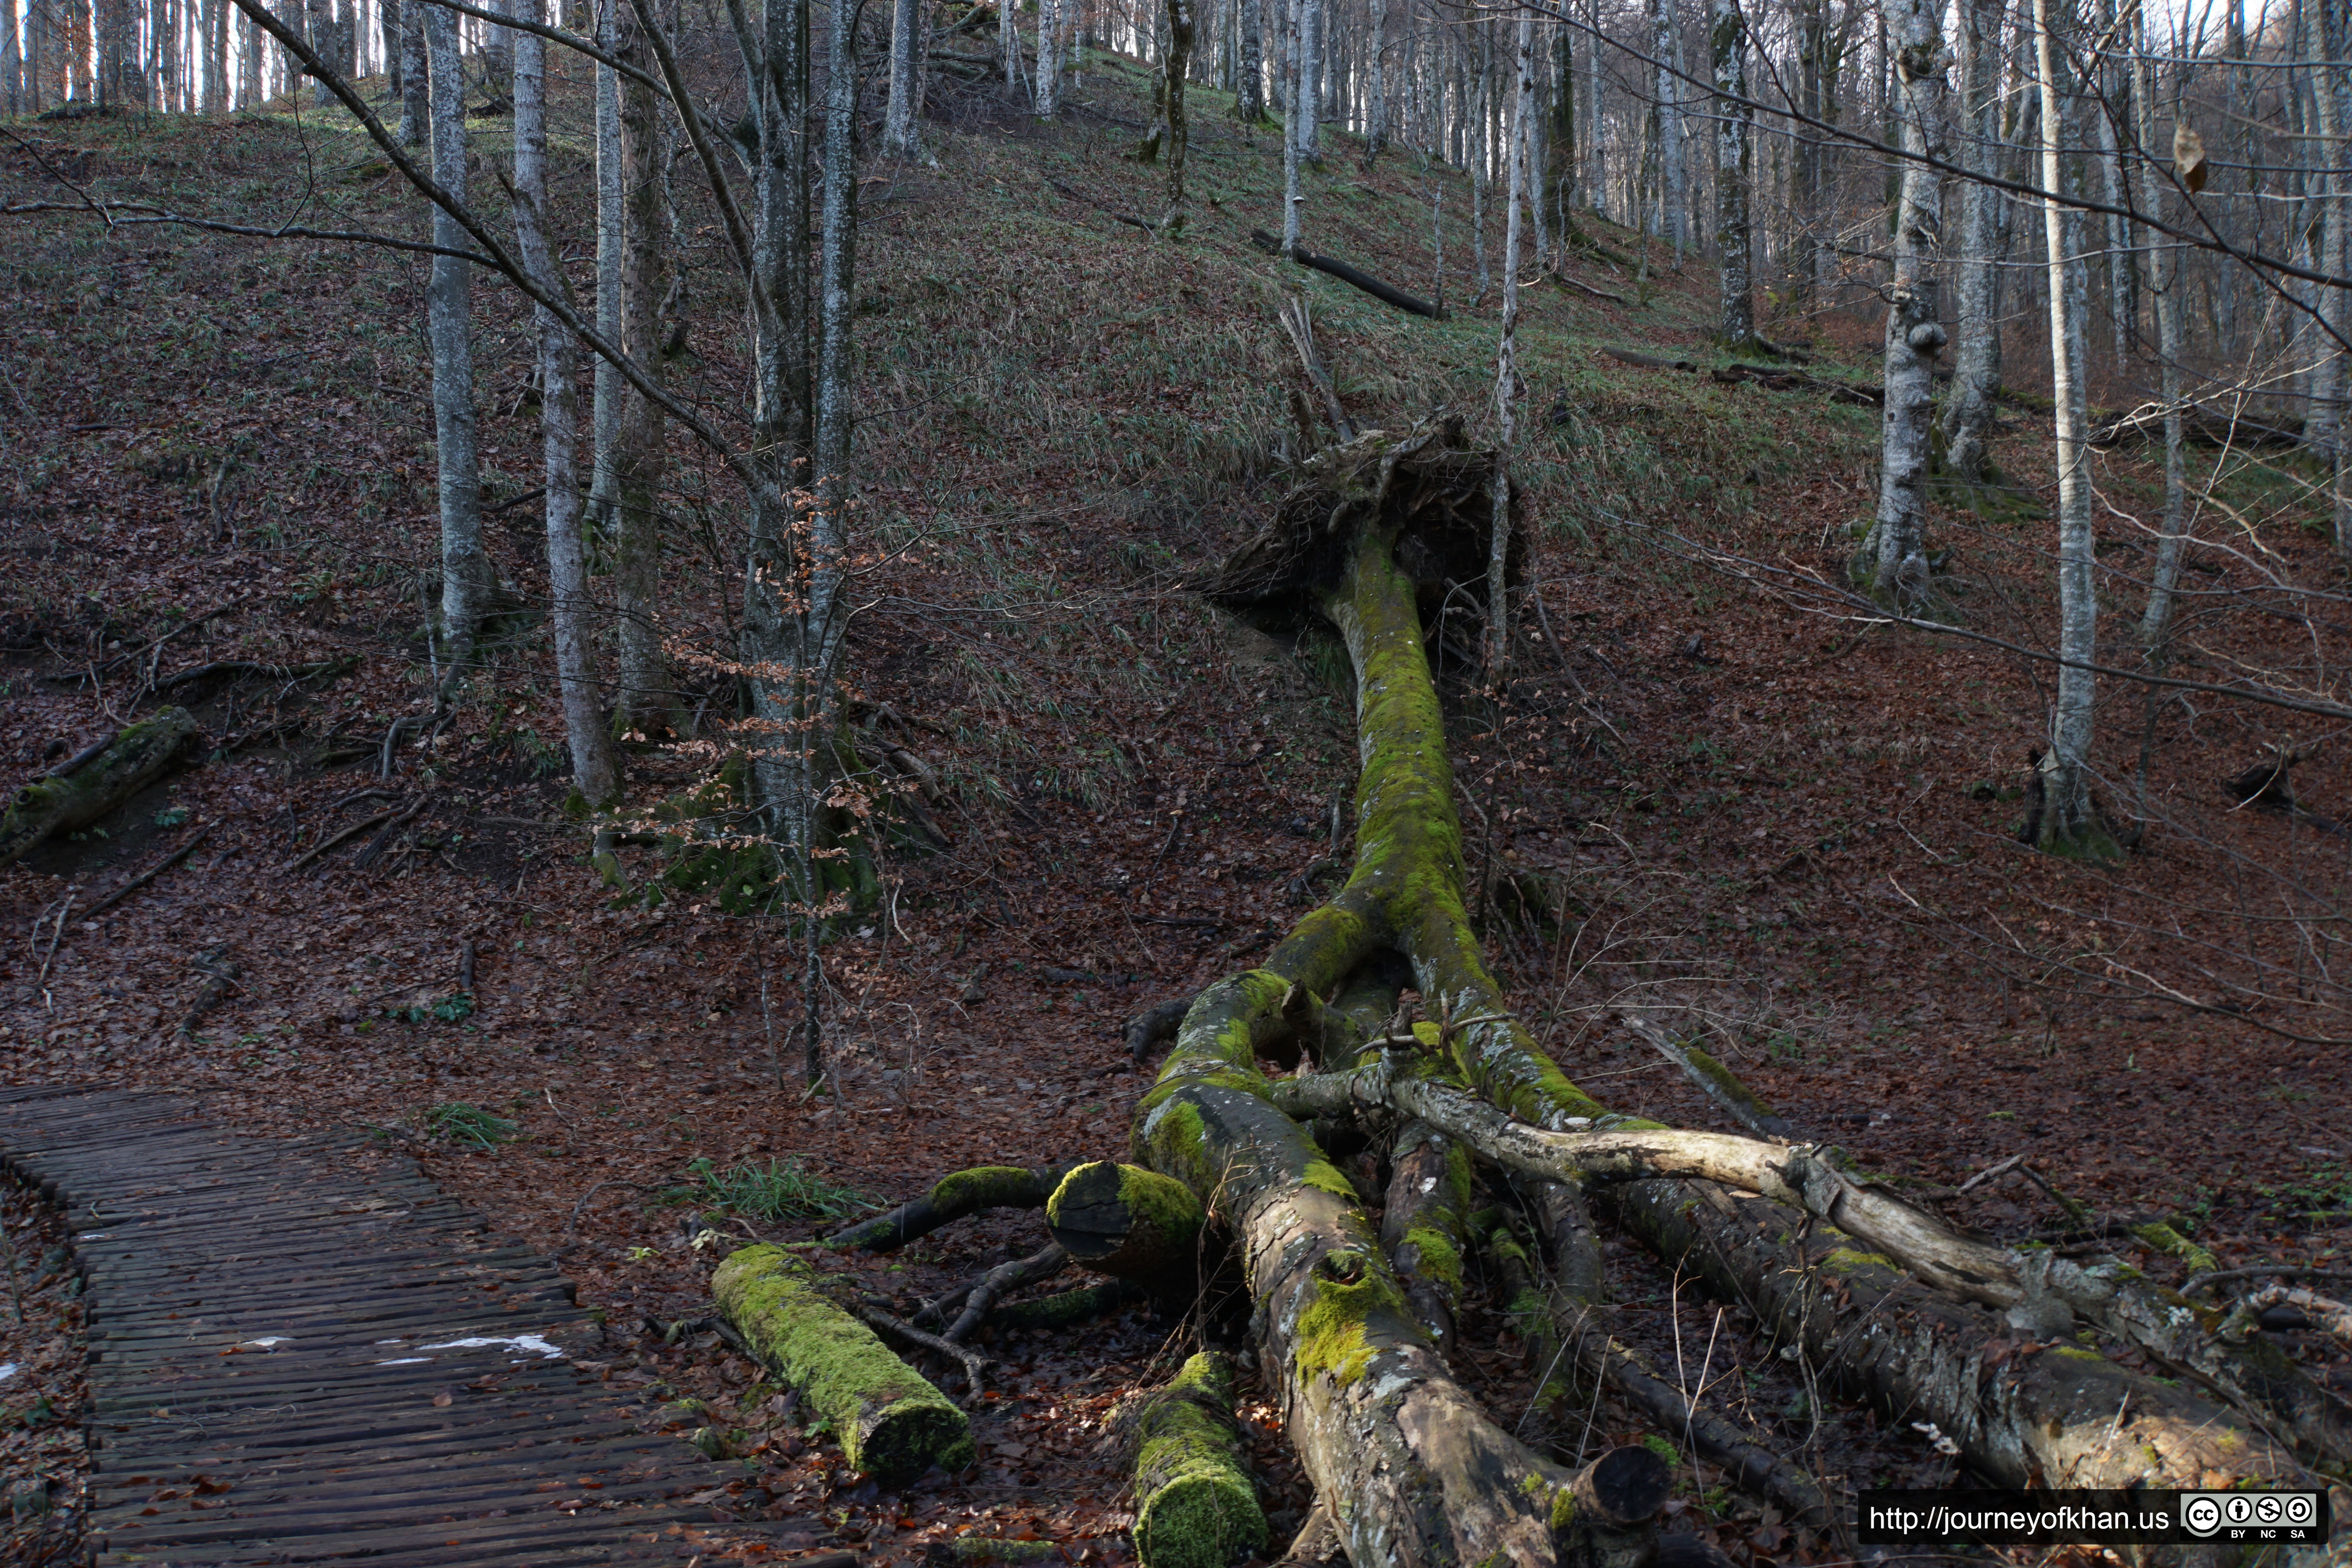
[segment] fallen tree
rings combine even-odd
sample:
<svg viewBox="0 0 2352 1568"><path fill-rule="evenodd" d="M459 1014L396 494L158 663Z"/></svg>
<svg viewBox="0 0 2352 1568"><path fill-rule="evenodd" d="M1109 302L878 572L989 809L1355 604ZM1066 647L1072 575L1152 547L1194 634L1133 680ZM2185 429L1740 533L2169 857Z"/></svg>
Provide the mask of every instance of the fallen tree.
<svg viewBox="0 0 2352 1568"><path fill-rule="evenodd" d="M1247 1315L1202 1313L1203 1334L1247 1333L1264 1394L1275 1403L1339 1542L1355 1564L1633 1563L1664 1546L1623 1540L1582 1479L1497 1425L1454 1375L1445 1355L1472 1248L1493 1258L1527 1344L1690 1436L1735 1481L1829 1529L1846 1510L1817 1485L1661 1378L1611 1332L1608 1289L1592 1210L1753 1310L1782 1347L1837 1392L1937 1429L1979 1475L2003 1485L2219 1488L2307 1481L2306 1458L2341 1461L2342 1403L2293 1369L2245 1354L2118 1263L2028 1257L1958 1231L1825 1148L1801 1142L1720 1064L1648 1031L1751 1136L1678 1130L1620 1114L1571 1083L1513 1015L1475 937L1443 714L1424 645L1446 616L1482 603L1492 531L1492 463L1449 426L1365 435L1317 455L1269 527L1197 587L1260 618L1321 618L1345 639L1357 675L1360 773L1354 866L1337 896L1302 919L1262 965L1213 984L1191 1003L1130 1131L1134 1163L1192 1191L1207 1217L1196 1262L1139 1177L1106 1164L1087 1176L1083 1248L1164 1296L1224 1268L1242 1280ZM2135 1373L2076 1342L2084 1327L2137 1345L2185 1377L2179 1384ZM1339 1139L1386 1153L1383 1216L1333 1156ZM1516 1195L1534 1222L1532 1249L1473 1205L1480 1190ZM837 1239L885 1245L907 1222L887 1218ZM1045 1185L1044 1172L990 1173L1025 1196ZM1144 1235L1121 1247L1122 1211Z"/></svg>

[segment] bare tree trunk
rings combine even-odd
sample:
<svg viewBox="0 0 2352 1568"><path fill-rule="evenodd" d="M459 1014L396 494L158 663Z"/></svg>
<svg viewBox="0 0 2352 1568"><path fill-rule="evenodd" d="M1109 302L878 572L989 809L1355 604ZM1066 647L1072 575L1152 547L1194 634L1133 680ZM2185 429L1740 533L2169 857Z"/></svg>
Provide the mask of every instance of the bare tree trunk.
<svg viewBox="0 0 2352 1568"><path fill-rule="evenodd" d="M470 658L496 581L482 545L470 333L469 265L448 254L434 258L427 291L428 335L432 358L442 556L441 645L446 687L454 684ZM433 174L440 186L463 200L467 183L467 133L464 122L464 79L456 14L433 6L425 18L428 52ZM435 206L434 242L451 250L469 247L469 237L455 217Z"/></svg>
<svg viewBox="0 0 2352 1568"><path fill-rule="evenodd" d="M624 341L624 203L625 181L622 143L619 75L609 66L595 67L596 326L609 343ZM591 484L588 521L608 556L615 530L617 468L625 377L602 355L595 363L592 396ZM598 0L597 43L607 54L617 54L623 43L620 7L629 0ZM429 0L406 0L411 5L425 5Z"/></svg>
<svg viewBox="0 0 2352 1568"><path fill-rule="evenodd" d="M2046 192L2044 208L2055 432L2060 491L2058 569L2061 622L2057 693L2048 749L2041 753L2032 782L2038 793L2028 816L2033 842L2054 852L2106 858L2115 850L2091 801L2088 771L2094 721L2096 623L2094 547L2076 287L2071 274L2065 208L2059 196L2064 174L2060 143L2066 121L2051 21L2052 0L2034 0L2038 74L2042 104L2042 175Z"/></svg>
<svg viewBox="0 0 2352 1568"><path fill-rule="evenodd" d="M622 389L614 458L610 533L615 606L618 679L614 720L616 730L653 736L669 723L671 700L659 626L661 529L660 492L665 439L663 414L652 400L632 386ZM626 353L657 377L662 364L665 222L658 100L650 86L628 78L619 84L619 160L622 185L619 308L621 342ZM622 16L618 27L618 57L646 71L656 63L641 21Z"/></svg>
<svg viewBox="0 0 2352 1568"><path fill-rule="evenodd" d="M1388 0L1371 0L1366 142L1366 159L1376 159L1384 151L1389 134L1389 89L1386 61Z"/></svg>
<svg viewBox="0 0 2352 1568"><path fill-rule="evenodd" d="M1754 350L1757 338L1753 294L1749 198L1752 164L1751 134L1752 111L1748 102L1747 28L1738 0L1710 0L1710 39L1715 84L1721 97L1717 106L1717 237L1719 273L1720 331L1724 343L1736 354Z"/></svg>
<svg viewBox="0 0 2352 1568"><path fill-rule="evenodd" d="M398 4L400 14L400 47L402 65L402 111L397 137L404 146L423 145L430 121L428 99L429 79L424 15L427 0L386 0L386 4ZM258 63L259 31L256 28L250 37L251 58ZM255 85L255 98L263 97L257 78Z"/></svg>
<svg viewBox="0 0 2352 1568"><path fill-rule="evenodd" d="M1948 337L1937 318L1937 250L1940 245L1941 194L1939 176L1916 161L1905 162L1894 243L1895 258L1885 337L1885 397L1879 497L1874 525L1857 565L1874 593L1897 602L1916 603L1925 595L1929 574L1925 543L1926 500L1935 362ZM1896 46L1893 87L1906 149L1916 158L1941 155L1946 58L1938 30L1939 0L1891 0L1889 22Z"/></svg>
<svg viewBox="0 0 2352 1568"><path fill-rule="evenodd" d="M1262 0L1239 0L1238 79L1235 114L1244 124L1254 125L1265 117Z"/></svg>
<svg viewBox="0 0 2352 1568"><path fill-rule="evenodd" d="M1679 84L1673 71L1680 58L1680 31L1676 0L1648 0L1652 53L1656 63L1654 76L1658 129L1657 148L1661 178L1662 226L1672 244L1677 267L1688 244L1686 177L1679 103Z"/></svg>
<svg viewBox="0 0 2352 1568"><path fill-rule="evenodd" d="M1499 447L1493 481L1492 516L1506 521L1511 514L1511 458L1516 447L1516 410L1519 389L1516 341L1520 314L1519 286L1522 244L1522 216L1528 176L1529 142L1535 121L1534 15L1523 10L1517 23L1516 79L1508 146L1510 151L1502 275L1503 301L1496 367L1496 395ZM1498 524L1488 531L1486 661L1488 680L1498 688L1508 675L1511 622L1507 578L1508 549L1513 531Z"/></svg>
<svg viewBox="0 0 2352 1568"><path fill-rule="evenodd" d="M1957 331L1953 383L1941 422L1948 466L1958 478L1972 485L1989 476L1988 439L2000 378L2000 325L1998 317L1999 193L1971 180L1961 184L1958 261L1955 268ZM1961 37L1963 165L1975 172L1997 173L2000 155L1998 70L2006 0L1965 0L1959 8Z"/></svg>
<svg viewBox="0 0 2352 1568"><path fill-rule="evenodd" d="M1171 238L1181 235L1184 225L1184 177L1189 132L1184 98L1185 87L1194 40L1193 0L1164 0L1169 48L1161 65L1164 86L1163 110L1168 132L1167 156L1168 200L1160 232Z"/></svg>
<svg viewBox="0 0 2352 1568"><path fill-rule="evenodd" d="M1322 76L1325 52L1323 0L1297 0L1299 17L1296 93L1291 111L1297 118L1300 155L1309 163L1320 163L1319 121L1322 100Z"/></svg>
<svg viewBox="0 0 2352 1568"><path fill-rule="evenodd" d="M1295 73L1282 84L1283 107L1285 201L1283 239L1285 254L1289 255L1300 242L1303 219L1303 196L1301 165L1304 156L1299 104L1300 93L1296 67L1302 52L1294 46L1289 51ZM1294 27L1303 23L1303 0L1295 15Z"/></svg>
<svg viewBox="0 0 2352 1568"><path fill-rule="evenodd" d="M1058 0L1038 0L1037 42L1035 57L1035 111L1040 118L1052 119L1058 115L1060 64L1059 54Z"/></svg>
<svg viewBox="0 0 2352 1568"><path fill-rule="evenodd" d="M12 118L25 111L25 98L23 88L26 60L16 6L12 3L0 6L0 105Z"/></svg>
<svg viewBox="0 0 2352 1568"><path fill-rule="evenodd" d="M919 132L922 56L927 47L927 26L922 0L893 0L888 95L882 150L884 156L912 159L921 157Z"/></svg>
<svg viewBox="0 0 2352 1568"><path fill-rule="evenodd" d="M2150 263L2150 284L2157 326L2160 392L2165 406L2165 496L2162 526L2146 606L2139 629L2144 659L2159 675L2168 663L2169 624L2186 533L2188 509L2183 439L2183 347L2180 253L2160 236ZM2144 722L2136 792L2141 830L2148 820L2147 786L2159 702L2158 689L2151 684L2144 689ZM2136 40L2137 95L2142 147L2155 143L2152 71L2144 40ZM2154 216L2160 226L2165 215L2165 182L2151 182Z"/></svg>
<svg viewBox="0 0 2352 1568"><path fill-rule="evenodd" d="M2312 68L2310 85L2313 107L2322 138L2313 175L2321 236L2318 267L2331 277L2341 277L2347 261L2347 201L2339 168L2345 118L2339 70L2328 63L2342 59L2346 43L2341 0L2318 0L2321 63ZM2352 323L2343 305L2343 289L2324 286L2314 290L2319 321L2311 341L2314 359L2305 433L2305 443L2331 470L2336 468L2344 426L2345 357L2336 341Z"/></svg>
<svg viewBox="0 0 2352 1568"><path fill-rule="evenodd" d="M570 333L554 312L538 305L534 313L541 384L541 435L551 617L560 693L575 788L591 806L608 807L620 796L618 772L593 675L591 612L580 526L580 499L575 458L577 353ZM571 289L548 244L544 38L532 32L515 35L512 68L515 148L514 205L519 258L524 268L551 292L568 300ZM539 21L540 0L520 0L522 21Z"/></svg>

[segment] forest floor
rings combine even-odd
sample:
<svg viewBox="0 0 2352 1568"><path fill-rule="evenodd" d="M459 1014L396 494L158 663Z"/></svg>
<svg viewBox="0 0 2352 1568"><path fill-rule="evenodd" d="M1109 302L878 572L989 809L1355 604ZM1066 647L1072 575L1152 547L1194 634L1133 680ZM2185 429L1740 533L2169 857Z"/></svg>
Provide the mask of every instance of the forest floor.
<svg viewBox="0 0 2352 1568"><path fill-rule="evenodd" d="M1070 1334L990 1345L978 1468L893 1493L847 1473L710 1334L661 1341L709 1299L683 1218L713 1211L720 1179L751 1167L786 1213L743 1234L803 1238L948 1170L1112 1156L1149 1077L1126 1059L1121 1022L1247 964L1307 906L1299 879L1346 851L1330 841L1354 773L1345 656L1326 635L1247 626L1185 593L1281 492L1297 362L1265 305L1300 286L1360 424L1490 408L1496 295L1475 297L1470 191L1407 152L1368 168L1338 133L1311 184L1307 242L1431 293L1433 198L1441 195L1451 310L1442 322L1267 258L1247 242L1279 223L1279 145L1196 89L1192 226L1161 245L1118 220L1156 209L1162 175L1132 158L1143 73L1091 54L1070 114L1042 127L992 89L941 81L930 164L877 168L862 195L858 383L863 537L876 558L850 638L854 712L889 707L947 788L938 853L897 856L871 920L826 949L835 1082L803 1092L784 935L708 903L615 897L562 812L563 752L544 640L528 629L495 655L455 725L380 776L381 740L426 681L419 595L436 581L420 267L388 252L84 216L16 219L0 283L0 768L19 778L168 699L203 722L208 749L114 818L0 873L0 1079L115 1080L196 1097L207 1114L253 1131L375 1128L506 1229L557 1255L614 1341L608 1374L701 1400L734 1430L745 1479L719 1507L804 1521L809 1547L851 1546L877 1564L967 1531L1067 1542L1078 1560L1128 1561L1125 1481L1105 1421L1117 1399L1165 1375L1184 1346L1176 1327L1133 1315ZM1637 1004L1702 1036L1784 1115L2013 1239L2069 1227L2042 1190L2016 1176L1955 1190L2019 1154L2103 1220L2168 1215L2222 1264L2345 1265L2352 1243L2352 1068L2308 879L2340 887L2352 847L2305 819L2240 810L2221 788L2269 742L2261 710L2168 703L2158 713L2147 813L2158 823L2126 865L2090 868L2037 858L2013 842L2026 752L2044 722L2046 668L1987 645L1822 615L1726 559L1835 575L1872 505L1877 411L1601 352L1722 363L1705 337L1713 275L1659 255L1643 301L1622 268L1580 258L1570 274L1623 304L1540 283L1522 325L1535 606L1507 692L1476 691L1440 648L1481 887L1538 879L1564 919L1486 932L1498 971L1570 1078L1627 1111L1715 1126L1699 1096L1613 1015ZM84 193L247 224L417 231L423 220L347 116L283 111L223 121L27 122L0 146L0 195L70 205ZM1817 1403L1743 1310L1708 1300L1634 1250L1612 1247L1629 1325L1664 1363L1839 1486L1950 1478L1930 1435ZM2343 628L2266 619L2265 574L2319 582L2330 568L2294 474L2252 466L2235 479L2247 555L2200 559L2201 658L2276 664L2301 636L2340 665ZM2011 408L1998 453L2017 488L1983 514L1939 508L1958 615L1990 635L2046 647L2040 421ZM527 321L510 292L476 294L487 493L500 567L528 604L542 594ZM678 443L667 504L667 633L688 671L726 656L740 530L725 483ZM1499 1314L1474 1308L1464 1323L1465 1378L1530 1435L1571 1455L1647 1433L1608 1401L1559 1417L1527 1407L1527 1379ZM691 345L677 374L740 401L739 313L706 215L680 184ZM1039 1223L1013 1215L965 1223L892 1258L845 1261L902 1299L1034 1247ZM1833 1546L1684 1469L1675 1509L1743 1563L1830 1562ZM723 746L719 678L684 680L673 731L632 752L633 798L647 803L705 776ZM2139 454L2099 456L2111 627L2161 486ZM1866 384L1876 319L1827 309L1771 331L1811 343L1816 375ZM297 858L350 823L424 798L366 870ZM1250 1436L1279 1532L1309 1500L1263 1397ZM2109 682L2099 720L2112 796L2130 779L2138 700ZM559 135L558 218L582 235L587 178L577 121ZM208 828L202 849L87 922L72 909ZM356 661L310 680L191 674L216 661ZM2315 812L2352 816L2340 767L2299 781ZM2292 1337L2320 1373L2352 1394L2352 1368L2322 1341ZM484 120L477 192L492 190L504 122ZM56 1425L1 1378L6 1425Z"/></svg>

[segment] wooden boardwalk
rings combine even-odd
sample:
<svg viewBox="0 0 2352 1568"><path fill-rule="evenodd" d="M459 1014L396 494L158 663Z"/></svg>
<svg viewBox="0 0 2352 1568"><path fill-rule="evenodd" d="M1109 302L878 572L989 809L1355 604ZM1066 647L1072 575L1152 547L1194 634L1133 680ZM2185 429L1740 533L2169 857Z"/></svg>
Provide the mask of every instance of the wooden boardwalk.
<svg viewBox="0 0 2352 1568"><path fill-rule="evenodd" d="M164 1095L89 1089L0 1089L0 1163L64 1207L89 1299L92 1464L88 1542L99 1564L296 1563L364 1559L372 1564L558 1564L712 1561L715 1535L741 1537L747 1528L685 1498L738 1477L677 1439L641 1431L610 1389L572 1365L569 1348L593 1349L600 1331L547 1258L492 1237L485 1223L415 1171L367 1175L349 1157L349 1140L280 1141L239 1135L205 1124L187 1101Z"/></svg>

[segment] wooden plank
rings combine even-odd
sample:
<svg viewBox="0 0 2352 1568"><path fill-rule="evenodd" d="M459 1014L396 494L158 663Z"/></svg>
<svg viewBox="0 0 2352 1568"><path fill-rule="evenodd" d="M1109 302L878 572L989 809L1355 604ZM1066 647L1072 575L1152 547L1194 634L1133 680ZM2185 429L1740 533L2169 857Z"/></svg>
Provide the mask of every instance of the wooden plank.
<svg viewBox="0 0 2352 1568"><path fill-rule="evenodd" d="M484 1216L437 1190L406 1157L353 1160L364 1139L347 1131L291 1140L254 1139L210 1126L174 1096L63 1086L0 1091L0 1166L37 1185L68 1211L90 1313L91 1544L100 1563L366 1560L370 1565L678 1562L725 1516L677 1500L740 1477L677 1440L642 1430L644 1390L593 1382L567 1361L523 1359L510 1347L446 1348L456 1338L561 1334L587 1321L572 1282L540 1254L496 1236ZM203 1475L228 1489L202 1498L156 1499L176 1479ZM223 1353L268 1334L290 1342L259 1354ZM583 1497L592 1504L566 1512L552 1503Z"/></svg>

